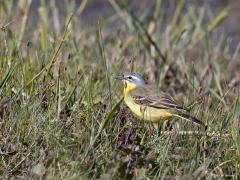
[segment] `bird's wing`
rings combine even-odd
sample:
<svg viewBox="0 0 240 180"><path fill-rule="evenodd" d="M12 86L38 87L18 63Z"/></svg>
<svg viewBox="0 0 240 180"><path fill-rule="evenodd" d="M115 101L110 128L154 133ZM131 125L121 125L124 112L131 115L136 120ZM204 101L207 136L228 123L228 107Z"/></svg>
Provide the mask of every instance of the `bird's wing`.
<svg viewBox="0 0 240 180"><path fill-rule="evenodd" d="M171 96L166 94L166 93L154 91L149 91L149 89L145 88L142 87L132 91L130 95L134 100L135 103L152 107L162 109L181 110L181 111L184 110L185 112L185 109L176 102Z"/></svg>

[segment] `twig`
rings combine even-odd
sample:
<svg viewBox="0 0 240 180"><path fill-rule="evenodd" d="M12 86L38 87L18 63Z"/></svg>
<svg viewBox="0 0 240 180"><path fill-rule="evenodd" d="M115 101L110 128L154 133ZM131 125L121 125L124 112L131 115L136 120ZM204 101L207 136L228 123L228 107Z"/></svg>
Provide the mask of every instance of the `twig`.
<svg viewBox="0 0 240 180"><path fill-rule="evenodd" d="M221 134L223 133L212 131L214 132L209 132L193 131L161 131L160 134L163 135L181 135L179 136L190 135L188 136L193 135L197 135L197 136L201 135L201 136L205 135L211 137L228 137L232 135L230 134Z"/></svg>

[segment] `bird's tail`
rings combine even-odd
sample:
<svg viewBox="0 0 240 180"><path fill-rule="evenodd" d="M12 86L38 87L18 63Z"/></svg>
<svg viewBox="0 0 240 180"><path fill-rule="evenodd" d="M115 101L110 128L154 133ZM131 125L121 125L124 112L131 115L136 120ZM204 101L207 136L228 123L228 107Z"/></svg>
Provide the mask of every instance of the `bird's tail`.
<svg viewBox="0 0 240 180"><path fill-rule="evenodd" d="M206 125L199 119L195 117L188 114L180 113L178 114L174 114L175 117L178 117L186 120L191 121L197 124L201 125L205 127L205 131L207 129L207 125Z"/></svg>

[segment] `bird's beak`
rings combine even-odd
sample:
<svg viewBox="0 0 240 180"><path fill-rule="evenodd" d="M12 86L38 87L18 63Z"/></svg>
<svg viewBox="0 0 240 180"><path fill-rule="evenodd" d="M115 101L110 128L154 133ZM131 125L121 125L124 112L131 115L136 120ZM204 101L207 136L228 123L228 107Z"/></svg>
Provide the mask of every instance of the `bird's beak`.
<svg viewBox="0 0 240 180"><path fill-rule="evenodd" d="M118 75L120 76L116 76L115 79L120 80L124 80L124 76L122 75Z"/></svg>

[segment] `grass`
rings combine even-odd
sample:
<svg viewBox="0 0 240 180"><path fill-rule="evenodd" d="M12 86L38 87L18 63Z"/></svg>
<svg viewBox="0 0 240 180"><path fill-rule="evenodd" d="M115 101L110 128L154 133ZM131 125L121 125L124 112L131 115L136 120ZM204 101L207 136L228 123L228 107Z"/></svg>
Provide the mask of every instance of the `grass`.
<svg viewBox="0 0 240 180"><path fill-rule="evenodd" d="M239 91L239 61L239 45L233 53L229 48L229 41L225 37L216 42L211 41L211 36L214 31L228 15L229 7L221 11L210 19L206 14L206 7L187 3L183 0L179 1L176 6L175 12L167 17L163 12L163 3L159 0L152 9L154 13L151 18L148 7L140 16L131 12L126 4L119 4L113 0L108 0L117 14L107 19L99 19L98 24L90 28L79 29L78 16L82 14L88 1L83 1L77 14L73 14L73 4L66 3L66 16L60 20L61 15L53 2L49 7L43 0L38 12L39 18L36 28L29 26L29 8L32 2L19 1L13 9L13 1L5 1L0 3L1 26L0 39L0 95L1 99L0 110L0 176L5 179L9 178L76 179L143 179L194 179L199 178L208 179L229 178L238 179L240 174L240 146L239 123L240 116ZM191 113L201 118L209 125L208 133L204 133L203 129L192 124L178 119L172 121L173 126L179 126L179 131L158 132L149 124L138 121L122 102L122 87L120 83L114 80L114 76L123 73L132 71L145 74L149 81L156 84L189 107ZM116 20L120 23L117 29L106 35L104 30ZM51 18L47 18L46 12L55 12Z"/></svg>

